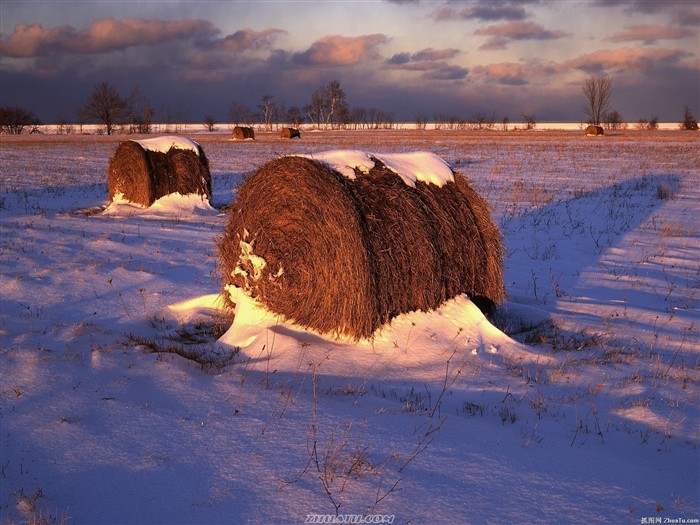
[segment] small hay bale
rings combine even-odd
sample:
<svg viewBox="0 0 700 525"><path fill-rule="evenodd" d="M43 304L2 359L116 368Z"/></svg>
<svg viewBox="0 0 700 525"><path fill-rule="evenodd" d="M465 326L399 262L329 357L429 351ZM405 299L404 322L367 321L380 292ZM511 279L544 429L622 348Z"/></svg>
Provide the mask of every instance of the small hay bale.
<svg viewBox="0 0 700 525"><path fill-rule="evenodd" d="M370 337L378 328L400 314L418 310L428 311L461 294L468 294L479 307L496 305L504 296L501 234L491 218L489 206L471 187L465 177L454 173L454 180L440 186L417 180L413 188L379 159L371 157L375 166L367 170L355 169L355 179L350 178L316 160L298 157L284 157L267 163L241 185L219 246L223 284L237 286L271 310L298 324L321 332L347 336L357 339Z"/></svg>
<svg viewBox="0 0 700 525"><path fill-rule="evenodd" d="M286 128L282 128L280 134L280 138L285 139L301 138L301 134L299 129L288 127L284 127Z"/></svg>
<svg viewBox="0 0 700 525"><path fill-rule="evenodd" d="M586 129L586 136L593 136L604 135L604 130L602 126L598 125L589 125Z"/></svg>
<svg viewBox="0 0 700 525"><path fill-rule="evenodd" d="M254 140L255 138L254 129L251 127L239 126L235 126L233 132L233 138L236 140L248 140L246 139Z"/></svg>
<svg viewBox="0 0 700 525"><path fill-rule="evenodd" d="M175 137L160 137L141 141L126 141L121 143L109 163L108 176L108 189L109 199L113 200L118 196L132 203L148 207L159 198L177 192L184 195L195 194L211 199L211 177L207 158L200 146L192 141ZM185 149L189 143L193 148Z"/></svg>

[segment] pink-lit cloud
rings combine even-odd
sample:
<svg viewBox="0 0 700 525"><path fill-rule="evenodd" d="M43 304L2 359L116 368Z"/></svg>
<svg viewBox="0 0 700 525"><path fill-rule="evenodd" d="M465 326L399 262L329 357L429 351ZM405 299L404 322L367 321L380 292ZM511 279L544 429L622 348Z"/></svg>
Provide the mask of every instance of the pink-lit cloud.
<svg viewBox="0 0 700 525"><path fill-rule="evenodd" d="M364 60L378 58L377 47L388 42L389 38L383 34L372 34L354 37L349 37L337 35L325 36L316 41L305 51L294 55L294 61L301 64L332 66L356 64Z"/></svg>
<svg viewBox="0 0 700 525"><path fill-rule="evenodd" d="M648 45L653 44L660 40L670 40L686 38L697 34L697 32L691 28L687 27L659 25L641 25L630 27L622 31L615 33L605 40L613 42L617 42L640 41Z"/></svg>
<svg viewBox="0 0 700 525"><path fill-rule="evenodd" d="M576 69L591 73L618 71L628 72L647 73L661 66L683 66L683 60L693 56L689 53L679 49L627 47L613 50L601 50L586 54L564 62L560 64L565 68Z"/></svg>
<svg viewBox="0 0 700 525"><path fill-rule="evenodd" d="M560 68L553 64L546 65L538 62L529 62L503 62L476 66L471 70L474 77L486 81L506 85L523 85L528 84L534 79L539 79L557 74Z"/></svg>
<svg viewBox="0 0 700 525"><path fill-rule="evenodd" d="M0 42L0 53L7 57L18 58L33 58L63 53L76 54L94 54L126 49L134 46L151 45L179 39L210 38L219 32L211 22L204 20L193 20L189 19L170 21L129 18L118 20L106 18L93 21L87 29L79 31L68 25L45 28L40 24L18 24L11 35Z"/></svg>

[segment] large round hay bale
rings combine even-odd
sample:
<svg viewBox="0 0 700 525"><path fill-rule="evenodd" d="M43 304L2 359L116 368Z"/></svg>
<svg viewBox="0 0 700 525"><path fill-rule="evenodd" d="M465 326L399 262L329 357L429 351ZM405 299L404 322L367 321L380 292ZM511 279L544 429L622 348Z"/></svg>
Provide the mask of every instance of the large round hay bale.
<svg viewBox="0 0 700 525"><path fill-rule="evenodd" d="M586 129L586 136L593 136L604 135L604 130L602 126L598 125L589 125Z"/></svg>
<svg viewBox="0 0 700 525"><path fill-rule="evenodd" d="M121 143L109 163L108 176L108 192L110 200L122 199L146 207L151 205L159 198L177 192L184 195L195 194L211 199L211 177L207 158L201 147L197 143L184 138L167 136L139 141L130 140Z"/></svg>
<svg viewBox="0 0 700 525"><path fill-rule="evenodd" d="M492 220L488 204L471 187L465 177L448 171L452 180L444 184L409 181L378 158L370 157L371 163L344 175L317 160L295 157L284 157L265 164L241 185L223 236L219 243L224 284L239 287L273 311L303 326L325 333L350 336L357 339L371 336L375 330L398 315L416 310L431 310L453 297L467 293L480 306L498 304L504 295L502 271L502 245L498 228Z"/></svg>
<svg viewBox="0 0 700 525"><path fill-rule="evenodd" d="M299 129L288 127L286 127L281 129L280 134L280 138L284 139L301 138L301 134Z"/></svg>
<svg viewBox="0 0 700 525"><path fill-rule="evenodd" d="M274 312L319 331L367 337L376 329L377 301L373 279L375 274L365 241L364 229L352 198L346 188L348 181L342 175L315 161L298 157L285 157L267 163L241 185L235 202L230 211L230 219L219 244L225 284L234 284Z"/></svg>
<svg viewBox="0 0 700 525"><path fill-rule="evenodd" d="M236 140L244 140L248 139L253 140L255 137L254 130L252 127L240 126L235 126L233 130L233 138Z"/></svg>
<svg viewBox="0 0 700 525"><path fill-rule="evenodd" d="M443 278L439 250L436 246L439 225L434 222L435 216L418 191L408 187L399 176L377 160L372 169L347 185L355 199L358 213L365 227L365 234L376 273L376 294L379 300L377 318L380 326L399 314L415 310L429 311L440 305L444 299L441 285Z"/></svg>

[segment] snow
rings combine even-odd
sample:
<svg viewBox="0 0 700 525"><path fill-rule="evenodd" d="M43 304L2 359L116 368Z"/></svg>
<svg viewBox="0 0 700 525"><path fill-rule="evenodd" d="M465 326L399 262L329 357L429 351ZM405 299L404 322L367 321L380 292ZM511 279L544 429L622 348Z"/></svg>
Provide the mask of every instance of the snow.
<svg viewBox="0 0 700 525"><path fill-rule="evenodd" d="M187 150L190 150L199 156L200 148L198 143L186 137L169 135L164 135L162 136L134 141L142 146L146 150L166 153L172 148Z"/></svg>
<svg viewBox="0 0 700 525"><path fill-rule="evenodd" d="M327 165L349 179L355 179L355 169L365 174L375 166L375 160L379 160L391 171L399 175L407 186L414 187L416 182L420 181L441 187L448 182L454 182L452 170L448 164L438 156L430 152L422 151L403 153L373 153L356 150L332 150L312 154L298 155L316 160Z"/></svg>
<svg viewBox="0 0 700 525"><path fill-rule="evenodd" d="M120 193L115 195L112 202L108 205L102 213L105 215L120 216L130 216L137 215L143 217L176 216L185 214L188 215L214 215L219 212L209 204L207 197L197 194L180 195L179 191L157 199L150 207L146 208L138 204L135 204L123 198L123 194Z"/></svg>
<svg viewBox="0 0 700 525"><path fill-rule="evenodd" d="M47 136L0 137L0 523L115 523L301 523L311 514L394 516L393 523L649 523L700 518L699 444L700 438L698 309L700 242L697 202L700 197L700 135L673 131L651 134L629 132L589 141L580 132L500 133L366 132L318 132L293 143L275 140L233 144L226 135L202 135L213 174L213 207L196 196L170 195L148 209L108 201L105 187L107 164L121 137ZM228 219L222 207L231 202L244 175L276 155L310 151L383 151L382 158L401 153L418 166L413 151L429 151L468 177L490 204L505 241L504 279L508 296L494 325L465 297L457 297L433 312L415 312L397 317L371 339L357 343L321 336L270 314L241 290L219 288L216 242ZM224 312L222 293L228 293L237 305L234 321ZM241 254L255 258L254 247L241 246Z"/></svg>

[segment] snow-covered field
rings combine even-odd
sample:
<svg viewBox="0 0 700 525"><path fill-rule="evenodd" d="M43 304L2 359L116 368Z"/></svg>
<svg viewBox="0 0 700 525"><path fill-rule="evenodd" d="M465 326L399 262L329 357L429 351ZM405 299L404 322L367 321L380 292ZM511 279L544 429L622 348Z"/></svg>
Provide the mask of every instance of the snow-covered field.
<svg viewBox="0 0 700 525"><path fill-rule="evenodd" d="M584 137L580 131L507 132L403 131L305 132L301 140L287 141L259 132L256 141L232 142L225 133L196 135L212 166L215 209L193 198L166 198L147 211L116 203L106 210L106 165L122 136L0 136L0 523L142 524L161 523L303 523L338 515L338 521L413 523L700 523L700 458L698 298L700 291L700 134L680 131L624 132L602 137ZM228 331L232 320L218 309L217 240L227 219L224 211L245 174L278 155L315 153L339 148L389 153L431 151L468 177L490 204L504 235L506 300L493 327L465 297L452 300L438 311L400 316L373 339L355 344L331 340L272 319L264 329L248 326L245 336ZM227 343L244 342L240 351Z"/></svg>

